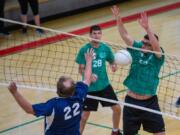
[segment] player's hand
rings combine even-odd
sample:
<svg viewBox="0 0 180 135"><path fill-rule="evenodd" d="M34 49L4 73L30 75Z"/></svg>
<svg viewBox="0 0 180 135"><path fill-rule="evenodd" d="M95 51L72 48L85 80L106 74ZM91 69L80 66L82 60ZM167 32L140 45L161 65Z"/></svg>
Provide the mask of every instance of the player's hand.
<svg viewBox="0 0 180 135"><path fill-rule="evenodd" d="M17 91L17 87L15 82L11 82L9 86L8 87L9 91L13 94L15 94Z"/></svg>
<svg viewBox="0 0 180 135"><path fill-rule="evenodd" d="M112 72L116 72L117 70L117 63L116 65L115 63L111 65L111 68Z"/></svg>
<svg viewBox="0 0 180 135"><path fill-rule="evenodd" d="M120 18L120 13L119 9L115 4L111 9L113 16L117 19L119 16Z"/></svg>
<svg viewBox="0 0 180 135"><path fill-rule="evenodd" d="M96 74L92 74L91 77L91 82L96 82L98 77L97 76Z"/></svg>
<svg viewBox="0 0 180 135"><path fill-rule="evenodd" d="M91 62L92 62L94 52L93 48L90 49L88 49L86 54L85 52L85 57L86 63Z"/></svg>
<svg viewBox="0 0 180 135"><path fill-rule="evenodd" d="M141 17L138 21L141 26L146 30L147 30L149 26L148 19L146 12L142 12L140 15Z"/></svg>

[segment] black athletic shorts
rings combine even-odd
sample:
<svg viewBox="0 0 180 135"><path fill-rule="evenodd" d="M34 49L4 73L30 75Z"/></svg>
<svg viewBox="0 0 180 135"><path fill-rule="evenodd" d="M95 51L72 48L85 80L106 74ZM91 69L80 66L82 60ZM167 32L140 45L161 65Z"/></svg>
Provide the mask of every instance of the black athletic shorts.
<svg viewBox="0 0 180 135"><path fill-rule="evenodd" d="M156 133L163 132L165 131L165 127L164 122L162 116L162 115L157 114L141 110L137 109L135 109L131 107L124 106L123 113L123 129L124 135L133 135L137 134L139 129L140 129L141 123L142 125L144 130L151 133ZM137 100L128 96L125 97L125 102L128 103L133 104L144 107L159 111L160 111L159 104L158 105L158 100L157 96L153 96L152 98L145 100Z"/></svg>
<svg viewBox="0 0 180 135"><path fill-rule="evenodd" d="M103 107L110 107L117 104L114 103L106 102L98 100L92 99L87 97L84 102L83 110L86 111L97 111L99 102L100 102ZM108 85L106 88L100 91L94 92L88 92L88 95L96 96L98 97L105 98L113 100L118 101L117 97L111 85Z"/></svg>
<svg viewBox="0 0 180 135"><path fill-rule="evenodd" d="M38 15L39 13L39 5L38 0L18 0L20 5L21 13L21 14L26 15L28 11L28 3L29 3L33 13L33 15Z"/></svg>

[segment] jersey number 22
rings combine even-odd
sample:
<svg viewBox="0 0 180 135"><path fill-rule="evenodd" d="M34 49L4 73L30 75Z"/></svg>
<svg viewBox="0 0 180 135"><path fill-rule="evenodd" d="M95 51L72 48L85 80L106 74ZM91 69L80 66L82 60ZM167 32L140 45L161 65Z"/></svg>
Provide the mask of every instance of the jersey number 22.
<svg viewBox="0 0 180 135"><path fill-rule="evenodd" d="M79 103L75 103L71 106L73 107L68 106L64 108L65 116L64 114L64 119L67 120L72 118L73 117L77 116L80 112L79 108L80 106L80 104ZM71 112L72 112L72 113L71 114Z"/></svg>

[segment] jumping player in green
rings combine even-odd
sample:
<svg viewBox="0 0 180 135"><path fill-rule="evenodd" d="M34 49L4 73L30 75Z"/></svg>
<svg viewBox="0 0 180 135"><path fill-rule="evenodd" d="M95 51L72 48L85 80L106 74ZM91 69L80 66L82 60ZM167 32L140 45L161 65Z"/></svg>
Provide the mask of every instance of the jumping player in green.
<svg viewBox="0 0 180 135"><path fill-rule="evenodd" d="M144 49L143 51L132 49L128 49L133 59L129 73L123 84L128 88L127 94L125 98L125 102L128 103L160 111L158 100L156 93L159 82L159 77L158 77L161 67L164 62L164 55L162 55L163 50L159 47L158 36L153 33L149 25L148 20L146 13L141 13L141 17L139 21L140 26L144 29L147 33L142 41L135 41L128 33L123 24L118 7L114 6L111 10L117 22L118 29L121 37L127 45L135 48ZM133 135L137 134L140 127L142 123L143 129L148 132L152 133L155 135L165 135L165 127L163 119L161 115L140 110L125 106L123 110L123 129L124 135ZM147 51L154 51L159 53L151 53Z"/></svg>
<svg viewBox="0 0 180 135"><path fill-rule="evenodd" d="M95 25L90 28L90 36L92 39L90 43L88 43L81 48L76 58L76 61L79 65L79 73L83 76L84 69L86 65L84 54L88 49L93 48L94 52L94 57L92 63L92 70L91 83L88 90L88 95L96 96L113 100L118 100L111 85L110 84L106 70L106 62L107 60L110 64L113 72L115 72L117 68L117 66L114 61L114 56L112 50L104 43L98 41L96 40L100 40L102 36L102 32L100 27L96 25ZM120 130L119 132L120 114L121 110L119 105L117 104L110 103L92 99L87 97L84 103L83 112L81 120L80 129L81 134L82 134L87 120L89 117L91 111L97 111L99 102L101 103L103 107L111 107L111 108L113 112L113 126L112 135L121 135Z"/></svg>

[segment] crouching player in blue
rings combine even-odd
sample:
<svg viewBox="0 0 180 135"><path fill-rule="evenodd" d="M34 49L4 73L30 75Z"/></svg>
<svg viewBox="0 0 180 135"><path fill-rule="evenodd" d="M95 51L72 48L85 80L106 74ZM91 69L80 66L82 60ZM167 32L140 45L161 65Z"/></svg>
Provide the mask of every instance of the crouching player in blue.
<svg viewBox="0 0 180 135"><path fill-rule="evenodd" d="M86 65L87 65L85 69L84 76L84 81L75 83L74 82L71 78L63 76L58 80L57 85L57 93L58 97L53 98L49 100L45 103L34 104L32 105L20 94L18 90L15 82L11 82L8 88L10 92L13 96L17 102L22 108L25 111L30 114L32 114L38 117L39 116L45 116L45 135L80 135L80 122L82 110L83 102L87 94L88 86L90 84L92 69L91 70L92 64L93 50L88 50L86 54L85 53Z"/></svg>

